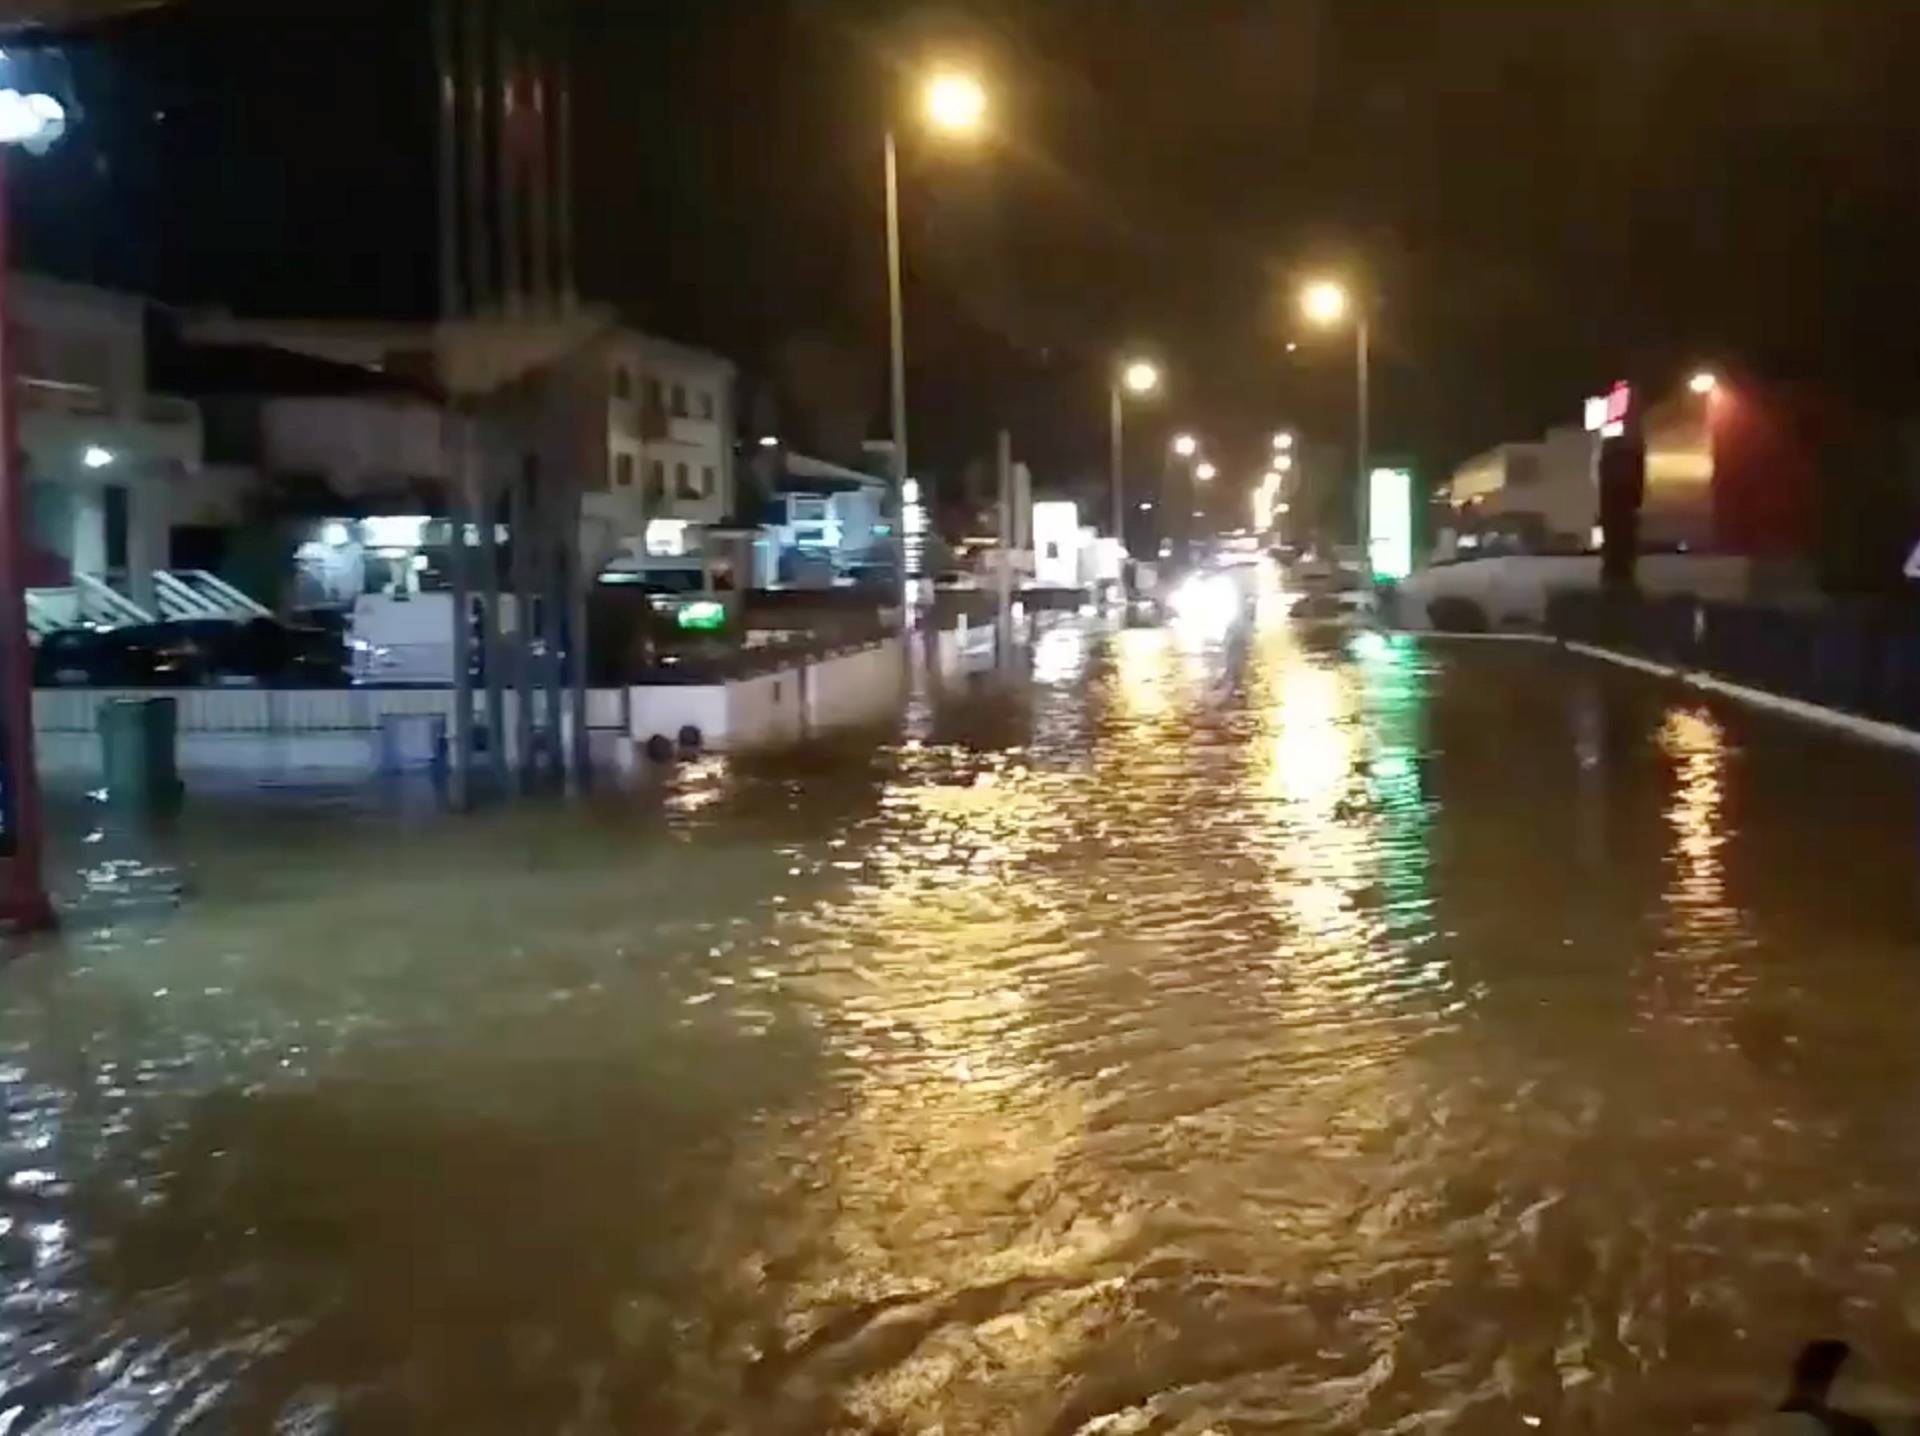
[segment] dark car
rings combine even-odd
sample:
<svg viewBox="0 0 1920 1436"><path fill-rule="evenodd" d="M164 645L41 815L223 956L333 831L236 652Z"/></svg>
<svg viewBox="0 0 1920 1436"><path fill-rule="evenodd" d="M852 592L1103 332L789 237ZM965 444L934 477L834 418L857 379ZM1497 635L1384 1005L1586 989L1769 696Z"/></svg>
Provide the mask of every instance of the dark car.
<svg viewBox="0 0 1920 1436"><path fill-rule="evenodd" d="M270 616L239 620L213 618L167 621L96 631L76 630L46 635L36 655L36 682L51 686L148 686L177 687L224 684L278 687L347 686L348 672L344 642L321 628L287 624Z"/></svg>
<svg viewBox="0 0 1920 1436"><path fill-rule="evenodd" d="M43 636L34 653L34 680L37 686L139 686L151 681L150 653L137 640L138 627L103 629L74 628L56 631Z"/></svg>

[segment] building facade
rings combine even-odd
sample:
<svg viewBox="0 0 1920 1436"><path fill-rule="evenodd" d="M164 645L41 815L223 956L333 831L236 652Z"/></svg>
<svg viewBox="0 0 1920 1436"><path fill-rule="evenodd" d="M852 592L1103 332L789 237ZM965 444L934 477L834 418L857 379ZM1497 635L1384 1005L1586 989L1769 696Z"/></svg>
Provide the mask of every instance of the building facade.
<svg viewBox="0 0 1920 1436"><path fill-rule="evenodd" d="M25 462L25 503L30 587L60 591L103 585L143 609L153 609L156 572L167 568L175 499L202 466L202 433L199 412L192 403L149 390L145 333L147 305L136 297L23 275L14 277L11 304L17 346L21 449Z"/></svg>
<svg viewBox="0 0 1920 1436"><path fill-rule="evenodd" d="M1575 425L1552 429L1539 441L1503 443L1460 464L1441 491L1435 550L1443 557L1480 552L1578 553L1592 548L1598 506L1594 437Z"/></svg>
<svg viewBox="0 0 1920 1436"><path fill-rule="evenodd" d="M607 425L603 472L590 477L587 491L607 495L603 509L624 518L623 544L638 536L646 552L658 557L697 552L702 532L735 515L737 496L734 458L736 366L714 353L622 329L610 335L603 346Z"/></svg>
<svg viewBox="0 0 1920 1436"><path fill-rule="evenodd" d="M510 390L539 391L538 404L521 410L527 429L515 442L580 492L583 559L593 573L616 559L699 553L703 532L732 515L736 500L733 442L735 365L717 354L618 326L606 312L584 308L551 318L478 318L433 324L202 317L190 327L194 339L207 344L262 344L391 377L427 383L457 400L485 401ZM367 423L332 435L324 424L306 429L306 443L343 449L329 473L350 462L376 462L356 447L379 436L376 413ZM391 436L413 450L439 442L439 435L414 425Z"/></svg>

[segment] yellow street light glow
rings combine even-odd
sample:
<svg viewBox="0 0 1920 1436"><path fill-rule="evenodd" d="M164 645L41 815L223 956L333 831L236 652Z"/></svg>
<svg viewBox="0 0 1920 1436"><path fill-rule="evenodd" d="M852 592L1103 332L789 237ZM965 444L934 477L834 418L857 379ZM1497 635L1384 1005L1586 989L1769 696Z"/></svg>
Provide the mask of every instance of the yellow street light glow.
<svg viewBox="0 0 1920 1436"><path fill-rule="evenodd" d="M1275 457L1273 461L1275 469L1282 473L1290 472L1294 466L1294 461L1292 455L1283 453Z"/></svg>
<svg viewBox="0 0 1920 1436"><path fill-rule="evenodd" d="M1196 454L1198 447L1198 442L1192 434L1186 433L1180 433L1173 438L1171 446L1174 453L1180 457L1189 458Z"/></svg>
<svg viewBox="0 0 1920 1436"><path fill-rule="evenodd" d="M1202 481L1210 481L1216 476L1217 472L1216 466L1209 462L1202 461L1195 469L1195 476Z"/></svg>
<svg viewBox="0 0 1920 1436"><path fill-rule="evenodd" d="M1127 390L1136 395L1145 395L1157 389L1160 383L1160 373L1157 367L1149 361L1136 359L1127 363L1122 371L1122 382Z"/></svg>
<svg viewBox="0 0 1920 1436"><path fill-rule="evenodd" d="M983 127L987 108L987 95L981 83L972 75L957 71L940 71L927 81L924 98L926 116L933 127L948 134L969 135L976 133Z"/></svg>
<svg viewBox="0 0 1920 1436"><path fill-rule="evenodd" d="M1718 377L1710 371L1703 370L1693 374L1689 380L1688 387L1694 394L1703 396L1712 394L1718 387Z"/></svg>
<svg viewBox="0 0 1920 1436"><path fill-rule="evenodd" d="M1292 449L1295 441L1294 435L1289 431L1279 431L1272 436L1272 446L1275 451L1283 453Z"/></svg>
<svg viewBox="0 0 1920 1436"><path fill-rule="evenodd" d="M1339 323L1347 314L1350 303L1347 291L1343 285L1331 280L1318 280L1307 285L1301 295L1302 312L1309 321L1322 326L1329 326Z"/></svg>

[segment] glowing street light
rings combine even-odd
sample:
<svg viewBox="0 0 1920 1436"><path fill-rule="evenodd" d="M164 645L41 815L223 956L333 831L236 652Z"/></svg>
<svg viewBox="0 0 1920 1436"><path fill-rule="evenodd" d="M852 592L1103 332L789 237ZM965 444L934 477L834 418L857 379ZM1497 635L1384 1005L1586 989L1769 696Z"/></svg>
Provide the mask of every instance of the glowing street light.
<svg viewBox="0 0 1920 1436"><path fill-rule="evenodd" d="M905 488L909 474L905 344L902 294L897 143L891 126L884 133L884 173L888 275L891 433L890 465L893 488L905 509ZM924 87L923 106L927 128L950 137L970 136L983 128L988 103L985 89L977 79L958 70L940 70L929 77ZM910 574L904 561L900 569L907 593L911 592Z"/></svg>
<svg viewBox="0 0 1920 1436"><path fill-rule="evenodd" d="M1262 476L1262 489L1271 492L1277 492L1282 482L1282 474L1276 470L1270 470Z"/></svg>
<svg viewBox="0 0 1920 1436"><path fill-rule="evenodd" d="M1120 361L1109 387L1111 519L1114 537L1121 543L1123 558L1127 552L1126 544L1123 457L1124 397L1145 398L1157 393L1162 383L1161 371L1155 363L1142 356Z"/></svg>
<svg viewBox="0 0 1920 1436"><path fill-rule="evenodd" d="M66 110L54 96L38 93L24 94L13 88L0 89L0 144L17 144L37 153L56 141L65 132Z"/></svg>
<svg viewBox="0 0 1920 1436"><path fill-rule="evenodd" d="M1276 456L1273 461L1274 469L1283 474L1291 471L1294 466L1294 460L1292 455L1283 453Z"/></svg>
<svg viewBox="0 0 1920 1436"><path fill-rule="evenodd" d="M1688 387L1692 393L1702 396L1710 396L1717 390L1719 381L1712 371L1702 370L1693 374L1688 381Z"/></svg>
<svg viewBox="0 0 1920 1436"><path fill-rule="evenodd" d="M778 447L780 441L777 435L771 434L762 434L757 441L761 448L773 448Z"/></svg>
<svg viewBox="0 0 1920 1436"><path fill-rule="evenodd" d="M1350 306L1348 291L1337 281L1322 279L1308 284L1301 293L1302 312L1310 322L1323 327L1330 327L1342 321L1346 316Z"/></svg>
<svg viewBox="0 0 1920 1436"><path fill-rule="evenodd" d="M115 462L115 456L112 451L98 445L89 445L83 451L81 461L84 467L91 470L97 470L107 468Z"/></svg>
<svg viewBox="0 0 1920 1436"><path fill-rule="evenodd" d="M986 91L977 78L964 72L947 70L938 72L928 79L924 94L925 114L931 125L941 132L962 137L976 134L983 128L988 104Z"/></svg>
<svg viewBox="0 0 1920 1436"><path fill-rule="evenodd" d="M1371 490L1371 468L1368 456L1370 409L1369 382L1370 343L1367 315L1353 300L1346 286L1333 279L1323 278L1308 283L1300 293L1301 311L1309 321L1323 328L1338 325L1352 313L1356 347L1356 488L1360 517L1360 538L1364 549L1368 543Z"/></svg>
<svg viewBox="0 0 1920 1436"><path fill-rule="evenodd" d="M1277 452L1284 453L1290 451L1294 447L1295 437L1292 432L1283 430L1275 433L1272 437L1272 448Z"/></svg>
<svg viewBox="0 0 1920 1436"><path fill-rule="evenodd" d="M1209 481L1217 476L1217 467L1210 462L1202 461L1195 469L1195 477L1202 481Z"/></svg>
<svg viewBox="0 0 1920 1436"><path fill-rule="evenodd" d="M1172 451L1178 456L1184 458L1192 458L1198 451L1198 441L1192 434L1183 432L1175 436L1171 443Z"/></svg>

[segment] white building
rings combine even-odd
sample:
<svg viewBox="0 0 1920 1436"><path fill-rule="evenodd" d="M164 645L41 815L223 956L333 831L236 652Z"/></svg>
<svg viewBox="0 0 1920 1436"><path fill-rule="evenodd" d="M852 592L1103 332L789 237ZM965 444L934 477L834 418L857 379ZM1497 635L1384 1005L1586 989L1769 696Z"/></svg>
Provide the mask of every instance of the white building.
<svg viewBox="0 0 1920 1436"><path fill-rule="evenodd" d="M733 455L735 366L715 354L622 329L609 337L604 347L608 434L604 483L589 485L589 491L602 490L615 502L608 507L627 513L636 494L645 522L642 533L647 551L657 554L685 553L697 549L699 530L733 515L737 493Z"/></svg>
<svg viewBox="0 0 1920 1436"><path fill-rule="evenodd" d="M1441 493L1450 515L1439 525L1442 556L1484 549L1537 552L1581 552L1590 548L1598 508L1594 436L1575 425L1551 429L1542 440L1501 444L1459 465Z"/></svg>
<svg viewBox="0 0 1920 1436"><path fill-rule="evenodd" d="M149 392L146 367L145 300L84 286L16 274L10 298L17 345L20 436L25 465L29 585L36 589L74 593L104 585L149 611L154 607L156 570L167 568L174 493L201 467L202 441L199 412L193 404ZM93 607L75 596L79 609L65 617L76 618Z"/></svg>
<svg viewBox="0 0 1920 1436"><path fill-rule="evenodd" d="M764 583L814 584L854 575L861 566L892 561L891 529L884 521L887 479L790 451L763 449L754 462L763 469L763 487L771 491L769 511L764 515L769 531L771 570L761 575Z"/></svg>
<svg viewBox="0 0 1920 1436"><path fill-rule="evenodd" d="M582 552L596 570L617 557L699 552L702 529L730 515L736 497L732 447L734 365L717 355L622 328L604 311L581 310L551 318L472 318L440 323L201 319L191 327L192 338L212 344L254 343L433 383L454 396L482 396L534 382L543 390L542 434L526 436L548 462L564 464L582 488ZM307 442L333 448L342 465L359 468L380 460L365 447L380 442L387 416L374 415L372 425L328 438L308 427ZM425 450L438 439L416 416L385 437L415 455L411 468L432 472Z"/></svg>

